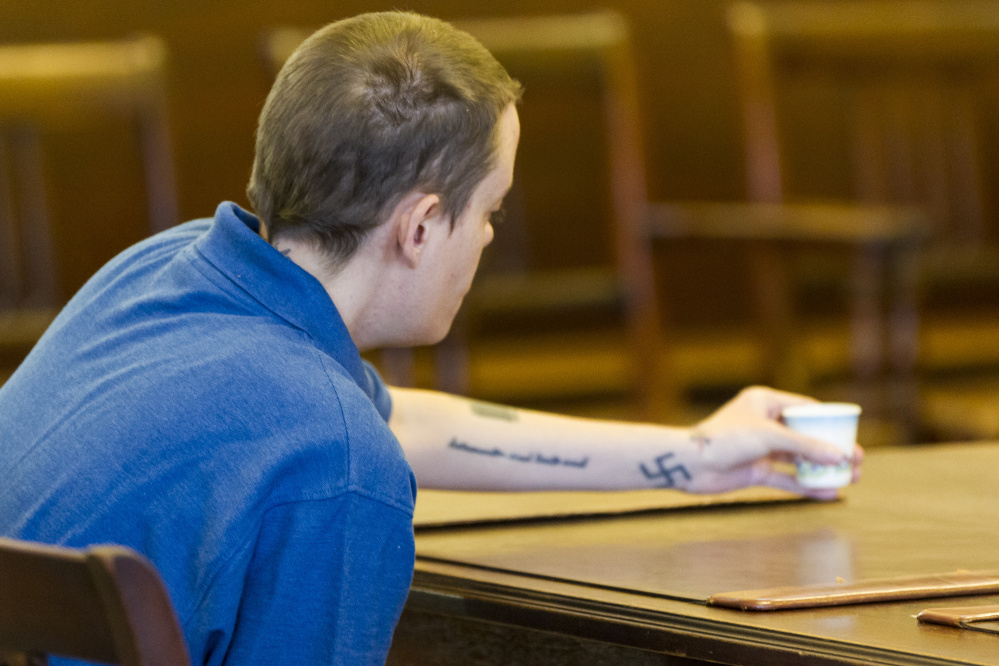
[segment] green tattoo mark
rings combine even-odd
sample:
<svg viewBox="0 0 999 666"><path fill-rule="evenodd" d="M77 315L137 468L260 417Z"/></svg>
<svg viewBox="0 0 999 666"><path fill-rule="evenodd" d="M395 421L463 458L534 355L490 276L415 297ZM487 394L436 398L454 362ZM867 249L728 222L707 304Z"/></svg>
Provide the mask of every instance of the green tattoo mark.
<svg viewBox="0 0 999 666"><path fill-rule="evenodd" d="M518 420L518 415L516 410L514 409L491 403L476 401L469 401L471 409L476 415L488 418L498 419L512 422Z"/></svg>

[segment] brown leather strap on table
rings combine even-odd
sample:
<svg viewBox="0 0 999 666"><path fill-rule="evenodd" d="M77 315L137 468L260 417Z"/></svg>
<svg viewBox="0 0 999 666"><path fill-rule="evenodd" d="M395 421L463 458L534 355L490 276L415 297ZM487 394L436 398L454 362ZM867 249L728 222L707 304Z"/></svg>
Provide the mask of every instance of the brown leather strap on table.
<svg viewBox="0 0 999 666"><path fill-rule="evenodd" d="M920 623L936 624L969 629L979 629L981 628L968 626L973 623L999 620L999 605L986 605L971 607L952 607L927 609L917 614L916 618ZM992 629L987 630L992 633Z"/></svg>
<svg viewBox="0 0 999 666"><path fill-rule="evenodd" d="M863 580L847 584L796 586L757 590L749 590L714 594L707 601L708 605L756 611L810 608L914 599L999 593L999 572L974 572L958 571L953 573L870 580Z"/></svg>

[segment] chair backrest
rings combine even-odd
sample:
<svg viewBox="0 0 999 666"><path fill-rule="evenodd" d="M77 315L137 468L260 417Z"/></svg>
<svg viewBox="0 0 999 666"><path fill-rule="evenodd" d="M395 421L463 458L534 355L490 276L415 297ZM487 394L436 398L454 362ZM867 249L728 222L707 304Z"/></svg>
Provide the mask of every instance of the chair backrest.
<svg viewBox="0 0 999 666"><path fill-rule="evenodd" d="M999 3L977 1L867 0L856 2L737 3L730 8L729 18L743 103L748 194L753 201L778 202L805 195L835 195L833 181L853 200L867 203L920 205L932 214L936 228L935 248L972 249L999 236L988 194L999 175L983 162L983 148L996 128L986 123L985 104L995 97L999 80Z"/></svg>
<svg viewBox="0 0 999 666"><path fill-rule="evenodd" d="M526 89L521 111L528 136L522 141L521 154L530 151L541 155L553 149L562 150L565 158L573 158L557 143L546 139L546 135L558 134L560 128L577 122L572 116L587 113L585 93L592 89L596 103L595 123L588 127L581 124L569 131L596 130L596 135L579 134L570 137L596 153L587 156L600 165L594 185L609 196L610 234L605 238L619 264L632 265L636 263L634 253L644 223L647 200L636 78L627 23L623 17L613 11L585 14L455 21L455 25L476 37ZM577 163L559 164L550 158L541 168L558 168L585 173L590 165ZM552 191L550 182L539 174L537 180L546 184L545 199L561 195ZM556 220L534 221L535 225L555 225ZM548 218L558 217L558 210L548 210ZM559 229L571 235L572 227ZM561 246L564 253L566 243L563 235ZM536 109L532 95L540 100ZM574 192L575 197L586 197L583 193Z"/></svg>
<svg viewBox="0 0 999 666"><path fill-rule="evenodd" d="M95 546L85 550L65 548L0 538L0 665L45 663L47 655L133 666L185 666L190 663L183 636L169 597L155 568L133 550L117 546Z"/></svg>
<svg viewBox="0 0 999 666"><path fill-rule="evenodd" d="M546 236L549 255L557 259L552 265L527 266L527 280L514 272L512 289L503 278L503 262L492 256L496 267L479 282L483 302L523 301L527 312L539 310L529 301L547 294L562 294L566 302L606 309L609 303L620 309L629 332L639 417L661 419L673 402L658 366L662 338L650 245L645 231L648 205L637 80L628 26L624 18L613 11L593 13L459 21L454 24L476 37L526 89L521 109L523 138L518 163L520 191L512 193L515 205L518 195L524 199L523 218L511 216L510 225L499 233L509 238ZM586 235L594 238L596 247L581 252L576 264L562 264ZM587 98L592 109L588 123L586 119ZM570 172L583 176L579 181L568 177ZM523 248L507 248L523 256ZM495 255L504 249L498 241Z"/></svg>
<svg viewBox="0 0 999 666"><path fill-rule="evenodd" d="M482 267L462 312L471 318L499 313L519 313L519 321L547 322L574 308L606 313L609 309L624 312L635 371L634 382L642 416L656 419L670 400L658 369L661 334L655 292L651 249L646 235L647 199L636 76L625 18L611 11L585 14L462 20L452 24L476 37L527 90L520 108L522 135L514 187L507 199L507 216L492 245L484 251ZM264 41L264 58L275 73L310 31L290 28L273 31ZM460 381L439 387L463 393Z"/></svg>
<svg viewBox="0 0 999 666"><path fill-rule="evenodd" d="M126 121L135 127L142 156L151 233L171 226L179 221L164 88L165 45L156 37L141 37L118 42L14 45L0 45L0 307L48 307L59 305L64 295L60 293L49 218L43 164L42 139L50 132L64 132L111 121Z"/></svg>

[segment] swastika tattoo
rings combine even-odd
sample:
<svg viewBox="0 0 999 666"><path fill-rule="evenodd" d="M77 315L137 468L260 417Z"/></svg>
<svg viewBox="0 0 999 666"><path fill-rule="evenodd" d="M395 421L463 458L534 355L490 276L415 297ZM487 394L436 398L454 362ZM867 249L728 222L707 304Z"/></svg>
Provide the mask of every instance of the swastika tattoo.
<svg viewBox="0 0 999 666"><path fill-rule="evenodd" d="M667 488L673 488L677 486L676 476L682 476L684 480L690 481L692 477L684 465L678 464L667 468L667 461L675 455L672 453L666 453L654 459L655 465L655 469L651 470L643 463L640 464L640 469L645 477L652 481L660 480L656 487Z"/></svg>

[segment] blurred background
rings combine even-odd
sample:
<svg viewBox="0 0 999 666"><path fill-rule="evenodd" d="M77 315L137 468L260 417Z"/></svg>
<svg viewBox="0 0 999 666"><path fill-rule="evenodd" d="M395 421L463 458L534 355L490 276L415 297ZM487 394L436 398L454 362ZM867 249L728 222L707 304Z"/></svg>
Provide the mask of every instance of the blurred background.
<svg viewBox="0 0 999 666"><path fill-rule="evenodd" d="M247 206L244 191L252 161L256 120L275 70L274 31L285 26L306 31L365 10L406 9L456 21L589 13L613 17L610 60L581 75L556 56L553 75L526 63L517 189L509 201L509 220L497 229L495 257L485 257L484 275L514 276L538 271L548 276L539 283L484 278L443 349L370 355L396 381L447 388L485 399L576 414L692 422L748 384L768 383L833 399L860 400L871 417L860 438L870 446L999 436L999 295L986 268L968 281L930 282L912 257L913 248L933 246L939 206L921 190L904 200L857 185L857 143L883 141L860 133L839 115L857 96L842 91L838 69L807 63L808 48L789 52L788 86L775 94L778 63L762 65L774 78L753 93L753 42L735 34L770 20L722 0L619 0L585 3L556 0L495 0L489 3L430 0L404 3L231 0L0 0L0 45L125 39L140 33L160 37L165 48L164 91L179 221L209 216L223 199ZM134 129L106 123L85 131L58 129L41 137L57 301L64 300L113 255L151 232ZM989 74L964 93L962 112L940 111L941 135L960 134L967 140L939 153L974 152L974 188L961 190L977 207L975 227L961 237L982 248L999 239L994 207L997 80ZM767 146L753 144L754 116L778 108L784 186L767 189ZM937 15L960 3L882 4L881 11L840 27L877 27L913 11ZM857 4L828 0L817 19L779 19L772 25L837 25L837 10ZM970 15L987 27L999 26L999 5L976 2ZM0 346L8 372L31 344L23 339ZM577 28L600 43L602 28L548 26L550 38ZM874 55L876 76L910 68ZM965 82L964 65L948 55L943 69ZM640 210L621 213L621 196L644 200ZM993 58L983 38L974 73ZM618 236L622 214L633 228L624 242ZM899 88L892 82L872 99L907 99L884 91ZM817 6L788 0L767 7ZM761 90L774 94L767 104L752 96ZM633 166L620 186L621 161ZM919 43L920 35L908 34L899 43ZM624 275L624 287L603 277Z"/></svg>

